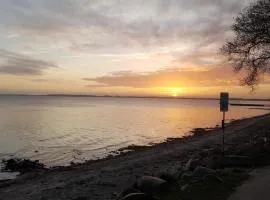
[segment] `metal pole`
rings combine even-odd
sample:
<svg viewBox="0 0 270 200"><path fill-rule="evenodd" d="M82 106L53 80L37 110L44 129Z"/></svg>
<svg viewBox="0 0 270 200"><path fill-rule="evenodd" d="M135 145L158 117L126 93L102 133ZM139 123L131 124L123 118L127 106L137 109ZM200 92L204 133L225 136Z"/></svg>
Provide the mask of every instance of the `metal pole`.
<svg viewBox="0 0 270 200"><path fill-rule="evenodd" d="M225 147L225 112L223 112L222 127L222 135L223 133L222 138L222 152L224 156L225 149L224 145Z"/></svg>

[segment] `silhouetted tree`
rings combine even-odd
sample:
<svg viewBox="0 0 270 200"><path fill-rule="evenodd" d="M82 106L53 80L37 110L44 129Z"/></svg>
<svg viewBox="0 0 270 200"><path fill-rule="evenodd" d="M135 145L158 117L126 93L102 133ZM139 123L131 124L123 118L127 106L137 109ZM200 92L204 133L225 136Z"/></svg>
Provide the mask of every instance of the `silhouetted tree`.
<svg viewBox="0 0 270 200"><path fill-rule="evenodd" d="M242 70L246 70L246 74L242 81L243 85L249 86L253 89L256 84L258 84L260 76L265 73L270 72L270 0L260 0L255 3L253 3L243 11L236 17L235 21L232 27L235 37L230 41L226 42L226 44L221 48L221 52L227 56L229 60L233 65L235 71L238 72Z"/></svg>

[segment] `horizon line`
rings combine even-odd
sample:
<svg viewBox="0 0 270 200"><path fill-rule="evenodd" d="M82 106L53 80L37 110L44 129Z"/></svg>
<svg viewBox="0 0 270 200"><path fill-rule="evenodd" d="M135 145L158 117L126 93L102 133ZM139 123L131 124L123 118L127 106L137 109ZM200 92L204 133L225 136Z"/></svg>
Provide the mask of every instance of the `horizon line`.
<svg viewBox="0 0 270 200"><path fill-rule="evenodd" d="M117 98L151 98L170 99L185 99L204 100L219 100L219 98L217 97L194 97L180 96L176 97L170 96L153 96L133 95L107 95L81 94L63 94L59 93L51 94L12 94L0 93L0 96L42 96L69 97L98 97ZM229 98L232 100L243 100L256 101L254 100L261 101L270 101L270 98L250 98L234 97Z"/></svg>

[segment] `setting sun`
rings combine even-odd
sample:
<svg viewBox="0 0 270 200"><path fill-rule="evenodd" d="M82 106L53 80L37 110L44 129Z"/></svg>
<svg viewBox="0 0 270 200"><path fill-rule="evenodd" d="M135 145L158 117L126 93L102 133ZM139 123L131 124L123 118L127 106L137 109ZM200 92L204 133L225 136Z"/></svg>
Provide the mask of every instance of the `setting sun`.
<svg viewBox="0 0 270 200"><path fill-rule="evenodd" d="M174 97L178 97L179 95L183 93L184 89L182 88L168 88L168 92L170 96Z"/></svg>

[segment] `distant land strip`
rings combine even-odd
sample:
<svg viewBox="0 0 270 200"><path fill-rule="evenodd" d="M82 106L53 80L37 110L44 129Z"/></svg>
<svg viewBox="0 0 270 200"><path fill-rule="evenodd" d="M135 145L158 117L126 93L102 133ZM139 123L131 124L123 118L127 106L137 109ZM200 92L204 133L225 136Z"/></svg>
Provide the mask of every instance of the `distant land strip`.
<svg viewBox="0 0 270 200"><path fill-rule="evenodd" d="M115 95L97 95L79 94L0 94L0 96L43 96L62 97L99 97L118 98L151 98L170 99L177 99L196 100L219 100L219 98L209 97L182 97L160 96L133 96ZM270 98L266 99L262 99L254 98L255 99L249 98L235 98L233 97L229 99L232 100L239 101L243 100L244 101L270 101ZM231 104L235 105L238 103L233 103Z"/></svg>
<svg viewBox="0 0 270 200"><path fill-rule="evenodd" d="M258 104L248 104L236 103L232 103L229 105L234 106L241 106L256 107L265 107L270 106L270 105Z"/></svg>

